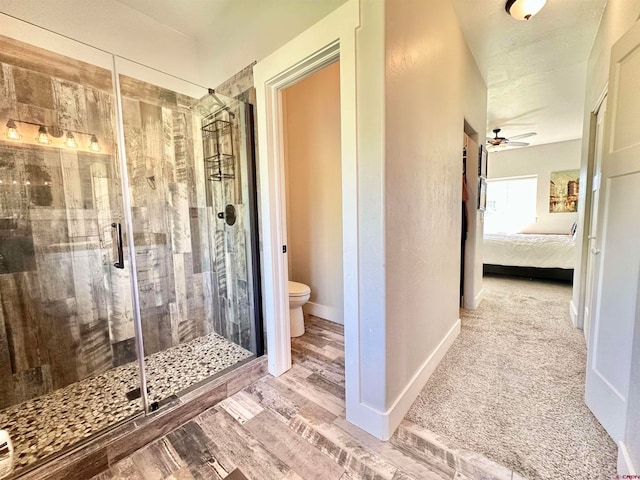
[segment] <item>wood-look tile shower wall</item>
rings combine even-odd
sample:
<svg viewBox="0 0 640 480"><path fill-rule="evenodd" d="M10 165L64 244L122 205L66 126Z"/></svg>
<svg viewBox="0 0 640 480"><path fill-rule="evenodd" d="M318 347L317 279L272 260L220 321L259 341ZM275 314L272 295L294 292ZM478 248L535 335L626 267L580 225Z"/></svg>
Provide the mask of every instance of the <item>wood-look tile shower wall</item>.
<svg viewBox="0 0 640 480"><path fill-rule="evenodd" d="M0 239L0 409L29 399L135 359L134 336L128 272L112 267L115 257L112 222L123 222L120 174L115 151L115 105L110 71L0 36ZM193 113L194 100L164 90L157 99L152 96L161 90L134 81L122 83L128 96L124 104L131 183L146 355L215 330L243 346L251 345L245 261L236 259L246 252L243 227L217 236L214 202L208 202L203 173L198 119ZM101 154L8 141L2 136L8 118L96 134L103 149ZM228 278L233 278L233 292L227 291ZM234 241L234 251L224 251ZM238 270L227 275L226 268Z"/></svg>

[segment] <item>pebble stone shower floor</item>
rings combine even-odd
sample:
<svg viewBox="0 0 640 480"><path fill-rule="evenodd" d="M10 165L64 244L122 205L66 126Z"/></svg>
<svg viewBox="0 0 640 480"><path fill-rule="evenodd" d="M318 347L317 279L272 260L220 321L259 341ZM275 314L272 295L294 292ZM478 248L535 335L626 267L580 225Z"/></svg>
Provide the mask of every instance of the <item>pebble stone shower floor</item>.
<svg viewBox="0 0 640 480"><path fill-rule="evenodd" d="M19 470L78 443L91 436L142 412L141 399L128 401L126 393L139 387L139 369L136 361L57 390L51 393L0 411L0 428L9 431L15 450L15 471ZM157 353L145 358L148 384L151 402L160 401L178 393L253 355L252 353L216 334L210 334L181 345Z"/></svg>

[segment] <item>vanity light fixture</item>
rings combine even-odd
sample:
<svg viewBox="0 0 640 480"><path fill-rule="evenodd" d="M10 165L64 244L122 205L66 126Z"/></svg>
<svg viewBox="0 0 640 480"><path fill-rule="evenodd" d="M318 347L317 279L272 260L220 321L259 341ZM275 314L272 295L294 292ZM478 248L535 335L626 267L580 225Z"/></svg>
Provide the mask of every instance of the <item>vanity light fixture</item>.
<svg viewBox="0 0 640 480"><path fill-rule="evenodd" d="M68 129L64 130L56 125L48 125L20 120L8 119L6 126L7 128L3 135L5 139L19 142L24 140L17 128L17 124L24 124L39 127L34 139L37 144L49 146L56 148L66 148L75 150L80 147L80 143L84 143L83 137L89 137L90 139L86 149L91 152L96 153L102 153L102 148L95 133L84 132ZM76 135L80 135L81 142L77 140ZM33 140L25 142L33 145ZM33 127L29 127L29 129L33 130ZM64 136L64 141L60 138Z"/></svg>
<svg viewBox="0 0 640 480"><path fill-rule="evenodd" d="M64 145L68 148L72 149L76 149L78 148L78 144L72 132L71 131L67 131L66 138L64 142Z"/></svg>
<svg viewBox="0 0 640 480"><path fill-rule="evenodd" d="M91 137L90 143L88 147L89 151L96 153L98 153L102 150L98 142L98 140L95 134L92 134Z"/></svg>
<svg viewBox="0 0 640 480"><path fill-rule="evenodd" d="M548 0L508 0L506 4L505 9L512 17L518 20L528 20L535 15L540 12Z"/></svg>
<svg viewBox="0 0 640 480"><path fill-rule="evenodd" d="M9 139L7 140L19 141L22 139L22 135L18 132L17 127L14 121L10 119L9 119L6 124L7 130L5 133L5 138Z"/></svg>
<svg viewBox="0 0 640 480"><path fill-rule="evenodd" d="M52 141L47 131L47 129L44 125L40 125L38 132L38 133L35 138L36 142L42 145L51 145Z"/></svg>

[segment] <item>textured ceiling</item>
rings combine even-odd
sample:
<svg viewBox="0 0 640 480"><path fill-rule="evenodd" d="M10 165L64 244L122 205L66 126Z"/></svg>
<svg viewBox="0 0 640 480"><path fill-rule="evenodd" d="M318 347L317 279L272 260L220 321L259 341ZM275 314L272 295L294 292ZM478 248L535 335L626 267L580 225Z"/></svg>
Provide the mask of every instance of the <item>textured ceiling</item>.
<svg viewBox="0 0 640 480"><path fill-rule="evenodd" d="M452 0L464 34L488 87L488 136L495 127L503 128L501 135L507 137L533 131L539 134L526 140L533 145L562 141L581 137L586 78L586 64L605 5L607 0L549 0L543 10L529 21L517 21L505 13L505 0Z"/></svg>
<svg viewBox="0 0 640 480"><path fill-rule="evenodd" d="M539 134L526 140L533 145L579 138L582 134L586 73L586 63L607 0L549 0L543 10L529 21L516 21L504 11L505 0L452 0L465 36L488 87L488 134L496 127L503 128L501 134L508 137L532 131ZM342 4L344 0L118 0L122 3L206 45L217 44L215 68L220 71L222 81L244 65L261 58ZM208 81L214 81L215 73L205 72Z"/></svg>

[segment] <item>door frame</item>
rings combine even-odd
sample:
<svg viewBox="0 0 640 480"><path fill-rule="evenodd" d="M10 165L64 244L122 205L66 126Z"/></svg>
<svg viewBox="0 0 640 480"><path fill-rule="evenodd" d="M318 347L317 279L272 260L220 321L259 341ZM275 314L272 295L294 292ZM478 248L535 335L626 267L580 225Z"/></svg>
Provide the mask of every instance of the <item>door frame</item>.
<svg viewBox="0 0 640 480"><path fill-rule="evenodd" d="M352 398L351 391L359 393L358 376L358 335L359 313L358 246L357 157L356 88L356 55L355 32L359 25L359 6L357 0L351 0L269 56L254 66L254 78L257 98L259 185L260 202L259 211L262 245L263 310L267 337L268 367L270 375L279 376L291 368L291 349L288 286L288 261L286 251L286 203L283 128L282 90L340 59L340 101L341 125L343 255L346 395Z"/></svg>
<svg viewBox="0 0 640 480"><path fill-rule="evenodd" d="M598 155L604 157L604 135L606 116L607 86L598 101L598 105L591 115L593 123L593 133L590 137L590 151L594 152L590 156L587 174L589 178L587 207L584 230L582 238L583 244L582 253L584 273L581 279L582 296L579 303L581 309L580 313L581 325L587 346L589 342L587 325L590 329L593 311L591 307L595 304L597 257L591 251L593 240L591 236L593 227L593 218L598 219L599 211L595 210L594 189L597 174L598 197L600 200L600 187L602 167L602 161L600 165L600 171L596 171ZM589 288L592 288L590 305L587 304L587 295ZM586 310L589 306L589 325L586 324ZM598 128L598 120L601 116L601 124ZM589 286L590 273L592 284ZM593 270L590 272L590 264ZM600 208L600 202L597 207Z"/></svg>
<svg viewBox="0 0 640 480"><path fill-rule="evenodd" d="M604 87L589 115L589 131L587 161L585 174L587 178L581 179L585 193L584 202L584 215L579 223L579 231L577 236L580 241L580 245L577 261L579 269L579 274L574 277L574 282L577 282L578 299L578 304L574 305L574 298L570 303L570 314L572 322L575 328L584 329L584 313L586 294L587 271L589 251L589 242L588 238L591 225L591 221L593 193L593 175L596 159L596 150L597 118L599 110L601 109L608 95L608 81Z"/></svg>

